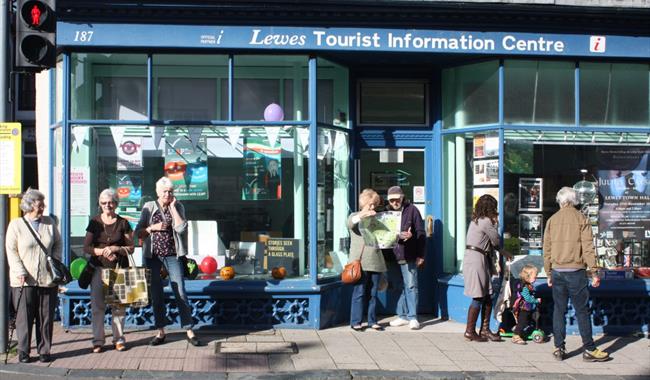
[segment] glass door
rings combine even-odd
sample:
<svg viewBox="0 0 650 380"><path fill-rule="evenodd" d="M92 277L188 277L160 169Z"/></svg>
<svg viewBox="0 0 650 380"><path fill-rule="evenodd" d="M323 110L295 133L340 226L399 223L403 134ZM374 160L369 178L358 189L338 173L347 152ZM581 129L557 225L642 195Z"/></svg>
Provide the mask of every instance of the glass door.
<svg viewBox="0 0 650 380"><path fill-rule="evenodd" d="M419 311L425 313L431 313L435 282L433 278L433 230L432 199L431 192L428 188L431 184L430 178L431 169L428 168L430 160L425 159L430 155L426 142L422 148L364 148L359 151L359 164L357 182L358 192L366 188L371 188L378 192L387 207L387 190L393 186L400 186L405 194L405 202L411 203L418 209L423 220L427 243L427 251L425 255L425 269L418 272L418 280L419 297L418 307ZM389 270L387 277L389 285L386 291L380 292L378 313L390 315L396 313L396 307L401 291L401 275L394 256L390 250L385 250L384 254Z"/></svg>

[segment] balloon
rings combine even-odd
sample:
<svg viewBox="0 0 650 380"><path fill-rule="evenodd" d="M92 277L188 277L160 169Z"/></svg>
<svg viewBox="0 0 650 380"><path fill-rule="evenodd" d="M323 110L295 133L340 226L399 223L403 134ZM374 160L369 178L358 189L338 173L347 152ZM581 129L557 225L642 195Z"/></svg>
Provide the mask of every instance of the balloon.
<svg viewBox="0 0 650 380"><path fill-rule="evenodd" d="M217 268L217 262L215 258L211 256L208 256L202 259L200 266L201 271L206 274L212 274L216 272Z"/></svg>
<svg viewBox="0 0 650 380"><path fill-rule="evenodd" d="M282 121L284 118L284 114L282 109L279 105L275 103L272 103L268 105L264 111L264 120L267 121Z"/></svg>
<svg viewBox="0 0 650 380"><path fill-rule="evenodd" d="M70 270L71 274L74 279L78 280L81 274L85 268L87 264L87 262L84 258L80 257L75 259L70 263Z"/></svg>

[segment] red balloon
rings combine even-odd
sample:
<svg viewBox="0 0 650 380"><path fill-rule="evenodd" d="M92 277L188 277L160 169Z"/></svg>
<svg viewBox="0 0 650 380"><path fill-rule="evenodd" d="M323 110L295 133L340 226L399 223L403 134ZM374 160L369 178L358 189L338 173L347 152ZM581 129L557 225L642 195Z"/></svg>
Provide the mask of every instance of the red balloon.
<svg viewBox="0 0 650 380"><path fill-rule="evenodd" d="M217 268L217 262L215 258L211 256L204 257L200 264L199 267L201 271L202 272L206 274L212 274L216 272Z"/></svg>

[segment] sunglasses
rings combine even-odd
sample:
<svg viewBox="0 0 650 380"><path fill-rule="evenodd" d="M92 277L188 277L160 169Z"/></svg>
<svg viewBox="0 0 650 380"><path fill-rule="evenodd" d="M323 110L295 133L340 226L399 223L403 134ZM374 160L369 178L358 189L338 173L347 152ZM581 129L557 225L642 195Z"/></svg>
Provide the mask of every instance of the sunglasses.
<svg viewBox="0 0 650 380"><path fill-rule="evenodd" d="M389 204L390 203L394 203L402 201L401 200L401 198L397 198L393 199L388 199Z"/></svg>
<svg viewBox="0 0 650 380"><path fill-rule="evenodd" d="M112 201L106 201L104 202L99 202L101 206L102 205L103 206L111 204L111 205L115 203Z"/></svg>

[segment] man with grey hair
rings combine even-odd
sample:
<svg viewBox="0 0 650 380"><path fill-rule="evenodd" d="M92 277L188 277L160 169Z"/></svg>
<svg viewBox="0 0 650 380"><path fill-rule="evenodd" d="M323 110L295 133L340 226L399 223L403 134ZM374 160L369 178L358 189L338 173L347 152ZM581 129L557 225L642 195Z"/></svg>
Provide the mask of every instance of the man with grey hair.
<svg viewBox="0 0 650 380"><path fill-rule="evenodd" d="M566 330L565 314L567 309L568 299L570 297L577 317L579 330L583 344L583 360L589 362L598 362L610 360L609 354L598 349L595 345L592 335L592 325L589 313L589 282L586 269L590 269L592 273L592 286L597 288L600 284L600 280L596 273L596 262L591 227L586 217L573 206L578 202L575 190L569 187L563 187L557 193L556 200L560 208L548 221L545 228L543 246L544 267L548 277L547 282L552 291L554 305L553 318L554 355L555 359L560 361L564 359L566 354L565 342Z"/></svg>

